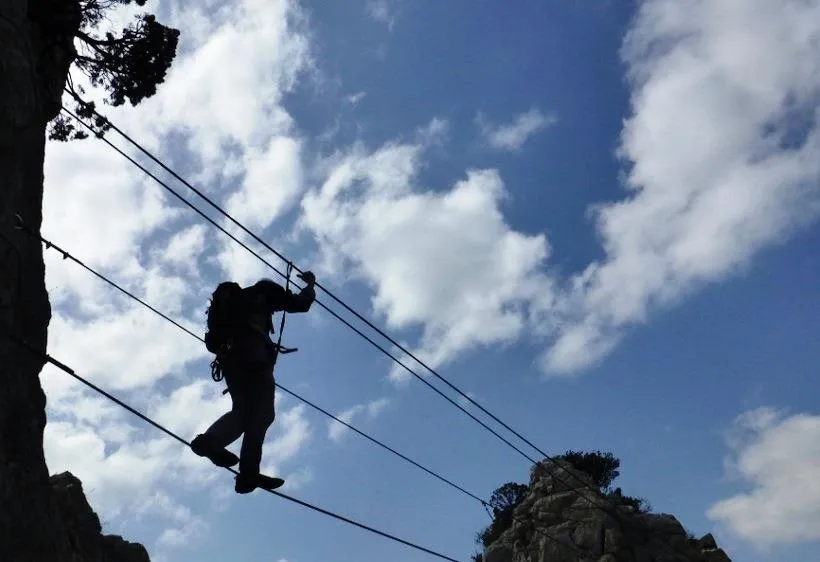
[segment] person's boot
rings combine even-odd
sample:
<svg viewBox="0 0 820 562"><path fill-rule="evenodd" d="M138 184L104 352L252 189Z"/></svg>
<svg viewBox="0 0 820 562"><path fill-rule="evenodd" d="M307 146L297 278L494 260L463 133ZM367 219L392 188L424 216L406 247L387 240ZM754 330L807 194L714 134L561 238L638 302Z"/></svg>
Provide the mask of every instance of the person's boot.
<svg viewBox="0 0 820 562"><path fill-rule="evenodd" d="M246 494L252 491L258 487L269 491L278 488L284 484L284 480L280 478L272 477L257 473L245 473L241 472L236 476L235 491L240 494Z"/></svg>
<svg viewBox="0 0 820 562"><path fill-rule="evenodd" d="M208 435L204 434L199 434L191 443L191 448L193 452L199 456L208 458L211 462L220 467L230 467L235 465L239 462L239 458L233 453L224 448L216 446Z"/></svg>
<svg viewBox="0 0 820 562"><path fill-rule="evenodd" d="M257 488L257 475L249 473L240 472L235 479L235 492L241 494L246 494Z"/></svg>

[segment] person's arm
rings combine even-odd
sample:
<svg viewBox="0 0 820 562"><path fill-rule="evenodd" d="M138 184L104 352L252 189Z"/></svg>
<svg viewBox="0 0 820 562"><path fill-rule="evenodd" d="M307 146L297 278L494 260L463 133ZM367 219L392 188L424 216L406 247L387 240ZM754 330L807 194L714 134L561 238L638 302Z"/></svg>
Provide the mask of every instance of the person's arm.
<svg viewBox="0 0 820 562"><path fill-rule="evenodd" d="M297 294L293 293L272 280L264 279L259 282L266 294L271 307L271 312L280 311L284 311L290 313L301 313L308 312L315 298L315 291L314 287L315 279L312 274L308 275L309 271L303 276L299 276L307 282L306 286Z"/></svg>

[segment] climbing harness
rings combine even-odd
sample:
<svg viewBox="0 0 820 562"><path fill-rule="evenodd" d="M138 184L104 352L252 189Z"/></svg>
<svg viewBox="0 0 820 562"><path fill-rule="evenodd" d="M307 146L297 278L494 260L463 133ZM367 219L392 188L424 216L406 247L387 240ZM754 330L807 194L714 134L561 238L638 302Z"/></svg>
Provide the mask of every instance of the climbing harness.
<svg viewBox="0 0 820 562"><path fill-rule="evenodd" d="M282 314L277 341L273 346L273 357L272 372L275 368L279 354L288 354L298 351L298 348L291 348L281 345L285 323L286 311L282 309ZM224 359L223 355L218 355L211 363L212 376L217 383L223 379L221 372ZM286 293L290 290L290 283L292 272L294 267L292 262L288 262L285 277L286 281L285 286ZM227 388L222 391L223 396L229 392Z"/></svg>
<svg viewBox="0 0 820 562"><path fill-rule="evenodd" d="M274 369L280 352L284 354L291 353L299 350L297 348L291 348L283 347L281 344L285 322L286 315L286 311L283 309L280 325L278 337L275 349L275 351L273 363ZM286 272L286 281L285 288L286 294L289 292L291 275L294 267L292 262L288 262Z"/></svg>

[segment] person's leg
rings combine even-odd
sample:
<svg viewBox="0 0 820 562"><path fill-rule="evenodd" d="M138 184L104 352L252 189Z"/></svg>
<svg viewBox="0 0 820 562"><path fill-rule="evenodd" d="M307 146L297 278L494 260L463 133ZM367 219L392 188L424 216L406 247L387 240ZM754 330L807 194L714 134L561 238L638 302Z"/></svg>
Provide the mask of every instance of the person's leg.
<svg viewBox="0 0 820 562"><path fill-rule="evenodd" d="M191 443L192 449L197 455L207 457L216 465L225 467L235 465L239 460L237 456L224 448L237 440L242 434L245 424L243 419L247 417L249 410L249 394L242 378L243 374L238 364L225 365L225 379L232 401L232 409L217 420L202 434L198 435Z"/></svg>
<svg viewBox="0 0 820 562"><path fill-rule="evenodd" d="M275 386L271 364L258 364L248 369L248 385L252 390L249 405L249 412L240 454L240 474L252 477L259 474L262 455L262 448L266 433L275 418L274 398ZM238 479L237 491L246 486L241 485L243 479Z"/></svg>

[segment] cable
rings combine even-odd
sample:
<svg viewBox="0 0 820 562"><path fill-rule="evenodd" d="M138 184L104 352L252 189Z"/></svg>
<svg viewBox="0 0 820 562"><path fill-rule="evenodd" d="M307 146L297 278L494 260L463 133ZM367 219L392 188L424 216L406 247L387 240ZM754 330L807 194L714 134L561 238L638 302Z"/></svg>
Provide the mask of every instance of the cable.
<svg viewBox="0 0 820 562"><path fill-rule="evenodd" d="M18 229L45 244L48 249L53 249L62 255L63 259L69 259L102 280L193 337L204 343L202 338L105 276L95 270L73 255L50 240L28 228L20 216L16 215ZM487 502L464 488L429 469L332 414L277 382L276 386L285 392L323 414L348 428L407 462L481 503L492 521L493 517L489 511ZM548 539L558 544L565 544L545 533ZM577 548L576 553L582 554ZM137 411L133 413L142 416Z"/></svg>
<svg viewBox="0 0 820 562"><path fill-rule="evenodd" d="M535 465L541 464L509 441L413 370L400 360L317 299L315 302L435 392ZM420 364L467 400L541 454L547 461L559 466L557 461L483 407L472 398L456 387L388 335L342 301L327 289L317 283L315 284L345 308ZM226 212L120 129L94 109L95 114L106 121L113 129L187 187L193 191L223 215L263 246L288 264L293 263ZM63 107L64 111L99 138L123 156L192 209L280 275L286 277L285 275L188 201L125 153L68 109ZM570 487L580 496L593 504L597 501L604 502L597 507L619 521L621 515L608 506L601 491L577 476L571 471L567 471L570 477L592 492L594 499L582 494L580 489L573 488L563 479L555 475L555 479ZM302 273L297 266L292 267Z"/></svg>
<svg viewBox="0 0 820 562"><path fill-rule="evenodd" d="M183 438L134 408L76 373L69 367L47 353L41 352L22 340L6 332L7 337L13 342L45 360L103 396L107 398L190 449L191 444ZM427 548L364 524L275 490L261 489L304 507L349 524L441 559L447 560L451 562L461 562L456 559ZM538 530L542 535L553 543L569 548L582 557L577 560L584 560L588 555L572 544L563 542L552 536L544 530ZM238 475L237 471L230 467L224 467L234 475Z"/></svg>
<svg viewBox="0 0 820 562"><path fill-rule="evenodd" d="M546 461L557 464L556 460L446 379L398 342L372 323L319 283L315 284L346 309L452 389L495 421L542 455ZM321 302L316 300L319 305L403 368L502 441L534 464L540 464L438 389L397 358ZM170 174L193 191L252 238L285 262L293 265L290 261L234 218L120 129L104 116L93 110L96 115L105 120L108 125ZM285 275L199 210L116 146L70 111L63 107L64 111L139 168L182 201L280 275ZM596 498L605 501L602 492L568 470L569 475L583 486L591 491ZM598 507L619 520L617 512L604 506ZM576 489L576 493L592 503L595 502ZM299 273L304 272L297 267L293 266ZM567 483L556 476L556 480Z"/></svg>
<svg viewBox="0 0 820 562"><path fill-rule="evenodd" d="M534 449L548 461L556 464L556 460L480 404L472 397L454 385L401 344L339 298L331 291L317 282L317 286L343 307L423 367L441 381L496 422ZM169 167L152 153L146 149L95 109L94 113L125 139L176 179L182 183L243 231L279 258L289 264L298 272L303 272L281 253L275 249L225 211L221 207ZM430 387L480 424L517 451L534 464L538 464L535 460L521 451L477 419L465 409L428 383ZM390 354L387 354L419 380L427 381ZM67 109L63 108L68 114L94 132L95 131ZM581 480L577 480L595 493L599 492ZM273 268L281 276L285 276L278 270ZM330 310L318 301L323 308ZM106 139L96 133L99 138ZM342 319L334 313L337 318Z"/></svg>
<svg viewBox="0 0 820 562"><path fill-rule="evenodd" d="M398 358L324 304L316 299L316 303L407 371L468 416L520 454L534 465L538 462L471 413L424 378L419 375ZM164 182L131 157L100 134L69 110L63 108L63 110L112 148L153 179L194 211L253 255L263 263L275 271L281 276L286 276L274 266L191 203L185 199Z"/></svg>
<svg viewBox="0 0 820 562"><path fill-rule="evenodd" d="M535 466L540 463L516 446L428 381L383 347L317 299L316 303L427 386L525 458ZM233 235L135 160L68 109L62 107L64 111L108 145L194 211L281 276L287 276ZM187 186L242 229L284 261L291 263L279 253L242 225L203 194L174 172L109 121L111 127ZM569 471L570 476L584 487L590 490L599 501L606 502L601 492ZM615 517L618 515L603 504L601 509ZM390 338L364 318L363 320L384 336ZM596 502L576 489L577 493L592 503ZM544 453L544 458L557 465L556 460ZM569 486L567 482L556 476L556 479ZM95 114L104 119L108 119L98 113L95 109ZM326 289L320 286L327 293L333 295ZM474 401L469 396L467 400ZM362 317L354 311L357 316Z"/></svg>
<svg viewBox="0 0 820 562"><path fill-rule="evenodd" d="M317 299L315 302L344 324L427 386L525 458L534 465L539 465L537 461L517 447L466 409L422 377L391 353L357 328L344 319ZM63 107L64 111L108 145L190 208L281 276L286 277L283 273L221 226L139 163L72 112ZM579 478L572 472L567 473L584 487L590 490L595 498L590 498L577 489L572 487L562 478L555 476L556 480L560 481L572 489L580 496L595 504L597 499L604 503L598 508L616 518L620 517L616 511L608 507L602 493L583 480ZM181 178L179 179L197 193L200 193ZM546 459L553 463L557 464L553 458L545 455ZM225 215L226 213L211 203ZM260 239L251 233L254 239ZM276 251L271 248L274 253L279 255ZM199 195L206 199L204 195ZM263 245L268 246L262 241Z"/></svg>
<svg viewBox="0 0 820 562"><path fill-rule="evenodd" d="M547 454L533 443L511 427L441 375L401 344L339 298L331 291L319 283L315 284L339 304L362 321L449 387L480 410L535 450L544 457L549 458ZM234 218L203 193L188 182L149 151L143 147L99 112L94 110L95 114L106 122L115 131L176 179L185 185L230 221L283 261L293 264L287 258ZM294 265L294 270L303 273L298 267Z"/></svg>
<svg viewBox="0 0 820 562"><path fill-rule="evenodd" d="M167 435L189 448L191 444L181 437L131 406L77 374L69 367L47 353L39 351L26 342L7 332L5 335L13 342L47 361L98 393L112 401ZM394 535L380 530L275 490L262 489L272 494L322 514L349 524L441 559L447 560L451 562L459 562L458 560L422 546L400 538ZM545 529L535 529L538 533L551 542L574 551L580 557L576 560L583 561L589 559L589 555L571 543L562 541L551 535ZM238 475L237 471L230 467L224 467L231 473Z"/></svg>
<svg viewBox="0 0 820 562"><path fill-rule="evenodd" d="M51 241L27 227L21 218L17 215L17 227L25 233L45 244L48 249L52 248L63 256L63 259L69 259L113 287L204 344L204 339L113 281L98 272L70 253ZM277 382L276 387L330 418L343 425L365 438L448 485L463 493L482 504L486 511L487 502L464 488L420 464L394 449L348 423Z"/></svg>
<svg viewBox="0 0 820 562"><path fill-rule="evenodd" d="M69 367L49 355L36 349L24 341L10 334L6 334L8 338L20 346L25 348L37 355L95 391L104 396L143 420L189 448L192 444L119 399L77 374ZM351 519L316 506L275 490L264 490L278 496L328 516L358 527L373 533L439 558L453 562L459 562L458 560L400 538L396 536L379 530ZM237 476L238 472L233 468L227 467L225 468Z"/></svg>

